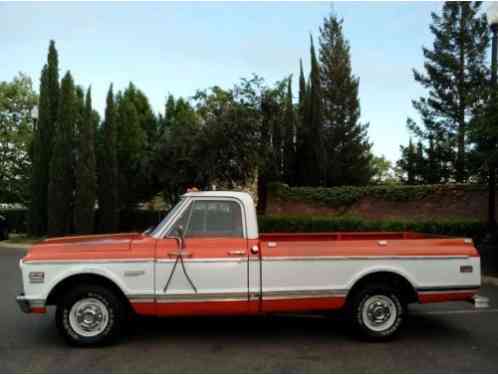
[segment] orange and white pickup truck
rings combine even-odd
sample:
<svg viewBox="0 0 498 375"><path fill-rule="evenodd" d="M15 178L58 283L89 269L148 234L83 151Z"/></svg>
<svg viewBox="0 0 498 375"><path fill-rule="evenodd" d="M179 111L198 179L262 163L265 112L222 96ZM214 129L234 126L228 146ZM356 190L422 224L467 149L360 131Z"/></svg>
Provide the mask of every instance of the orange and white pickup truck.
<svg viewBox="0 0 498 375"><path fill-rule="evenodd" d="M49 305L56 305L56 324L69 343L80 345L98 344L116 337L130 313L157 316L266 314L280 312L327 312L339 309L346 311L356 329L370 339L384 339L392 336L399 330L408 304L461 300L470 301L477 292L481 283L479 255L471 241L461 238L444 238L412 233L369 233L259 234L254 202L248 193L214 191L186 193L157 227L145 233L83 236L47 239L33 246L20 262L24 291L16 299L22 310L29 313L44 313Z"/></svg>

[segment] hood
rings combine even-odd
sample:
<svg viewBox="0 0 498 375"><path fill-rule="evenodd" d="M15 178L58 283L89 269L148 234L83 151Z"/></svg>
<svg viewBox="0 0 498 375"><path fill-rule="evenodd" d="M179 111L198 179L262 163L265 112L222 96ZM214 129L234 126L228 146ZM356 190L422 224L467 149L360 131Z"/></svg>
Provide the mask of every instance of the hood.
<svg viewBox="0 0 498 375"><path fill-rule="evenodd" d="M82 236L55 237L47 239L38 243L31 247L28 253L23 259L24 261L55 260L78 260L90 258L98 259L99 258L113 258L126 256L131 249L131 245L132 241L144 238L144 235L137 233L124 233L122 234L94 235Z"/></svg>

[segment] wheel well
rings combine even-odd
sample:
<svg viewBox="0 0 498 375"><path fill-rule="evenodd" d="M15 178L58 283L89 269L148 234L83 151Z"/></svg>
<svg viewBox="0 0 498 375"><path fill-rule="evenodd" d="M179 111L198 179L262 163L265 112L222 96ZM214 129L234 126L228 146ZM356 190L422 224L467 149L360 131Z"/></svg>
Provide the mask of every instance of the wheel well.
<svg viewBox="0 0 498 375"><path fill-rule="evenodd" d="M356 294L360 290L366 286L370 285L376 282L386 283L399 291L403 302L408 303L418 302L418 296L412 284L404 277L396 273L387 271L383 271L381 272L375 272L364 276L355 283L353 287L349 292L347 296L348 298Z"/></svg>
<svg viewBox="0 0 498 375"><path fill-rule="evenodd" d="M60 298L68 291L77 285L82 285L82 284L103 286L112 290L130 309L131 307L128 299L120 288L111 280L103 276L96 274L87 273L83 274L78 274L67 277L58 283L50 292L46 301L46 305L55 305Z"/></svg>

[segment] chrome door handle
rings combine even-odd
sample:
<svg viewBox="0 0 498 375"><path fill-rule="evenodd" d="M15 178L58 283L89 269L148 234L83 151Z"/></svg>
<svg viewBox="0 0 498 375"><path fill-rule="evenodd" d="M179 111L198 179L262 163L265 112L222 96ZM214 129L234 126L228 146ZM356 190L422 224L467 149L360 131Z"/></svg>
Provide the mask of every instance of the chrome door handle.
<svg viewBox="0 0 498 375"><path fill-rule="evenodd" d="M241 250L231 250L233 251L228 251L228 255L238 256L242 256L246 254L245 251Z"/></svg>

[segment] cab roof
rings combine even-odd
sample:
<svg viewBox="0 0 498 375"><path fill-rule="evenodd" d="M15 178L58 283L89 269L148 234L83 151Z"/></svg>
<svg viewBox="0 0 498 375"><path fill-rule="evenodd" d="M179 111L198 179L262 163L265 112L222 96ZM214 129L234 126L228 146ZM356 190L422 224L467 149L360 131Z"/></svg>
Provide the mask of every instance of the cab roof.
<svg viewBox="0 0 498 375"><path fill-rule="evenodd" d="M244 205L249 207L254 205L253 199L250 194L246 192L228 191L199 191L197 192L189 192L185 193L182 197L199 197L206 198L211 197L215 198L219 197L228 198L234 198L240 200Z"/></svg>

